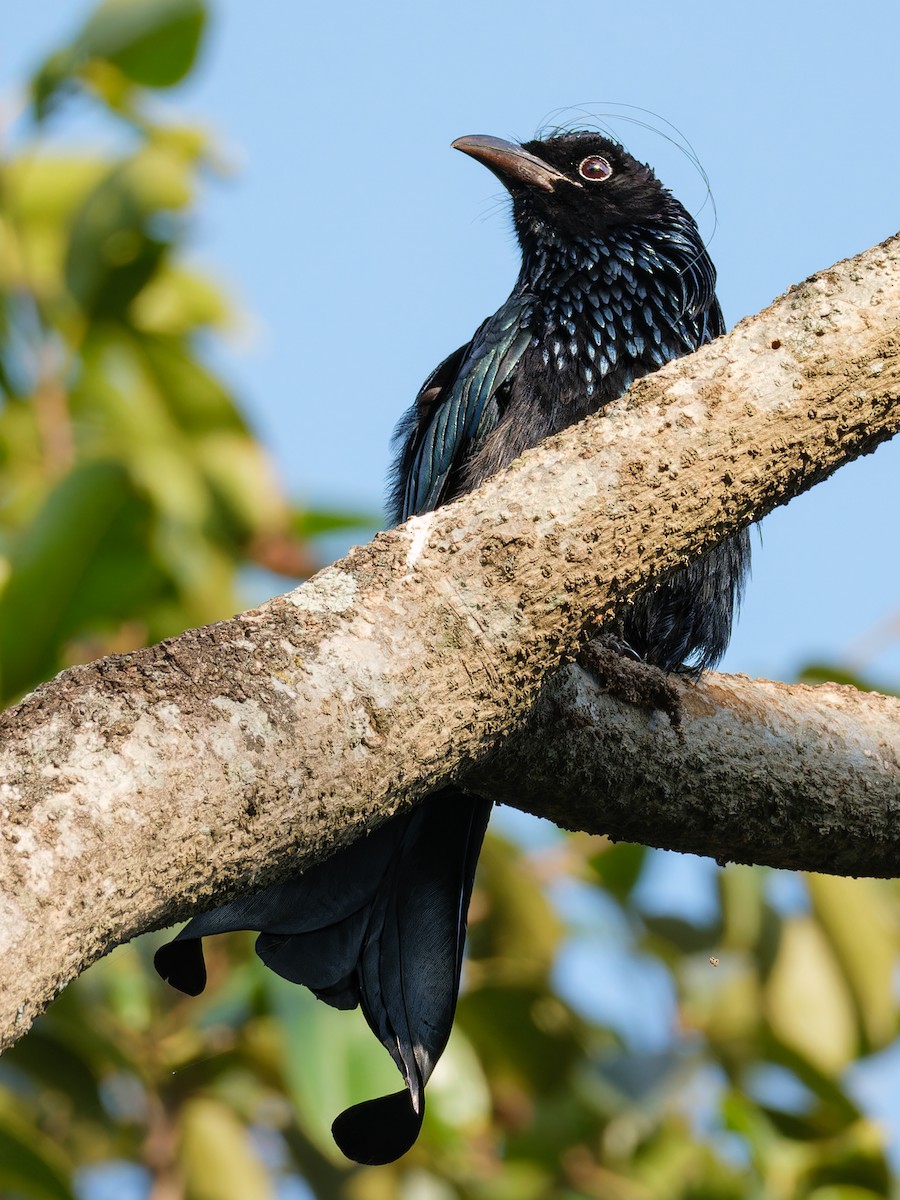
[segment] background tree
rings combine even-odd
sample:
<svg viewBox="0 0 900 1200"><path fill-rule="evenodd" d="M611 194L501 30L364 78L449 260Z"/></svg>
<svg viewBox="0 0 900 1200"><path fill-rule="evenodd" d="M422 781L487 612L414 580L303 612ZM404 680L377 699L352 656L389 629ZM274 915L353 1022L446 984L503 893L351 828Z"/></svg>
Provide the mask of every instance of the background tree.
<svg viewBox="0 0 900 1200"><path fill-rule="evenodd" d="M0 1064L0 1190L12 1197L180 1196L225 1200L279 1195L416 1199L770 1197L857 1200L893 1194L884 1132L860 1111L849 1086L860 1059L897 1046L892 977L899 949L893 885L733 868L707 874L704 902L675 916L662 912L651 880L671 858L581 835L535 837L514 821L486 846L474 899L466 985L449 1051L432 1083L426 1128L416 1149L394 1168L364 1169L345 1164L332 1146L329 1121L346 1103L394 1086L392 1069L359 1018L336 1014L264 970L240 936L209 947L210 991L199 1001L178 1000L151 971L154 935L120 949L71 987ZM2 535L5 576L0 603L0 676L7 701L70 662L149 641L236 611L249 562L300 576L316 559L315 532L362 521L358 514L293 511L229 390L210 367L209 337L227 325L229 307L213 284L184 264L198 180L216 169L216 151L198 130L157 118L151 96L188 76L203 33L205 9L191 0L117 0L90 15L77 39L47 60L32 80L31 130L3 162L0 180ZM42 151L45 128L60 129L72 104L86 93L125 131L122 150L104 156ZM567 962L596 956L598 989L612 981L632 1016L604 1024L586 996L573 994Z"/></svg>

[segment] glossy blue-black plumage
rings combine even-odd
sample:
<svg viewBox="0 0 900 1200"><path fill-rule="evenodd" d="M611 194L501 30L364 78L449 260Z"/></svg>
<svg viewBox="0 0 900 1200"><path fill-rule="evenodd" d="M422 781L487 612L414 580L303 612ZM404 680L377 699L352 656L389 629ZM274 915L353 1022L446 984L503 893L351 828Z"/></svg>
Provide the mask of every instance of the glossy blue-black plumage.
<svg viewBox="0 0 900 1200"><path fill-rule="evenodd" d="M512 195L514 221L522 249L522 268L509 299L457 350L434 369L399 427L391 506L395 522L436 507L477 486L541 439L596 411L624 393L634 380L722 333L722 316L714 294L715 273L692 219L647 168L596 134L571 134L519 147L491 138L466 138L455 144L497 172ZM422 1123L425 1084L449 1037L458 992L468 901L490 806L489 802L448 787L303 875L195 918L157 956L158 970L177 987L194 995L205 985L201 937L242 927L261 931L256 948L269 967L338 1008L360 1007L403 1075L405 1090L349 1108L334 1122L334 1137L347 1155L365 1163L388 1163L411 1147ZM670 670L710 665L725 649L748 558L746 534L712 551L634 602L613 637L647 660ZM597 182L581 173L582 162L598 157L611 171Z"/></svg>
<svg viewBox="0 0 900 1200"><path fill-rule="evenodd" d="M524 147L563 175L550 194L510 176L510 158L485 158L480 145L468 150L496 171L512 193L514 218L522 249L522 267L509 299L472 339L436 368L398 428L399 448L392 501L395 520L448 501L481 483L528 448L621 396L637 378L707 343L725 330L715 292L715 272L693 219L647 169L615 145L593 134L571 134ZM749 560L749 539L742 532L641 598L623 615L617 639L646 660L668 670L700 669L714 664L725 650ZM611 180L592 183L577 178L578 163L590 154L602 154L615 167Z"/></svg>

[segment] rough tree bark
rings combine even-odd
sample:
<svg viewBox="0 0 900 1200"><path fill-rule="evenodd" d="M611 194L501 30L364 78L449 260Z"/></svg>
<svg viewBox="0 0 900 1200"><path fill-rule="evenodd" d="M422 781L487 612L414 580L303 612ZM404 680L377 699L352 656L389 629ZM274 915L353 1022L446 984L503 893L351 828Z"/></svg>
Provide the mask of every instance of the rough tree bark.
<svg viewBox="0 0 900 1200"><path fill-rule="evenodd" d="M0 997L0 1045L19 1037L60 986L117 943L321 857L451 777L576 824L721 856L770 860L776 849L742 818L759 803L790 832L782 861L853 873L888 870L897 853L898 703L719 678L668 686L662 677L636 694L657 696L667 714L587 699L577 671L556 682L528 719L543 680L635 592L895 433L900 421L900 238L809 279L718 342L638 383L611 411L547 442L476 493L356 549L300 589L228 621L130 655L114 657L65 672L0 717L0 945L5 955ZM577 755L610 756L594 773L569 769L572 806L556 786L545 805L533 753L533 730L562 771L554 744L577 746ZM826 769L847 781L839 805L812 768L827 751ZM640 775L624 760L636 752L652 759ZM519 790L526 749L535 785ZM606 734L569 742L593 725Z"/></svg>

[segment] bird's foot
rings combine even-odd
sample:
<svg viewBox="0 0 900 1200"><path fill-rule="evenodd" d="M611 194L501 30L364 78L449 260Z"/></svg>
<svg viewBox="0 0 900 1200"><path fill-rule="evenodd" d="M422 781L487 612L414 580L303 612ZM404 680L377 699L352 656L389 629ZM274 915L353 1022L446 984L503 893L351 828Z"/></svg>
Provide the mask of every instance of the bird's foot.
<svg viewBox="0 0 900 1200"><path fill-rule="evenodd" d="M590 641L576 656L577 663L590 674L600 689L620 700L643 708L665 712L673 727L679 727L681 720L680 693L671 676L657 667L642 660L633 648L619 638Z"/></svg>

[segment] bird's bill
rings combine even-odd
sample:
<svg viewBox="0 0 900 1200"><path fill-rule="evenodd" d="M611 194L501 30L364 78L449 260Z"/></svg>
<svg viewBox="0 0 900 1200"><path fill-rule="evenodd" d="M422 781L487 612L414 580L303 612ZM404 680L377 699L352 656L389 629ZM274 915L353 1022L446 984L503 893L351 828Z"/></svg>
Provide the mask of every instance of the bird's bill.
<svg viewBox="0 0 900 1200"><path fill-rule="evenodd" d="M552 191L560 181L579 184L526 150L521 145L488 135L471 135L456 139L450 146L474 158L486 166L506 184L519 183L538 188L545 191Z"/></svg>

